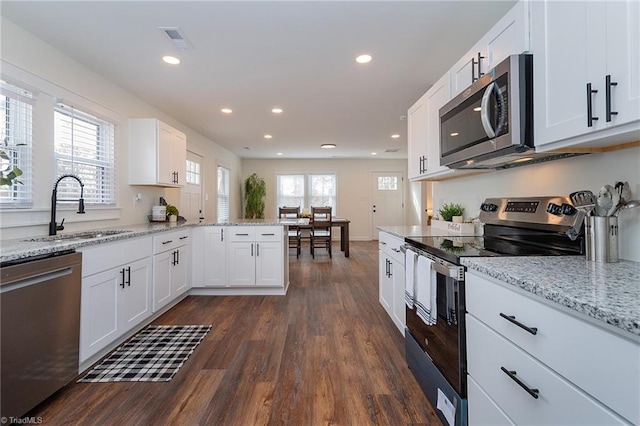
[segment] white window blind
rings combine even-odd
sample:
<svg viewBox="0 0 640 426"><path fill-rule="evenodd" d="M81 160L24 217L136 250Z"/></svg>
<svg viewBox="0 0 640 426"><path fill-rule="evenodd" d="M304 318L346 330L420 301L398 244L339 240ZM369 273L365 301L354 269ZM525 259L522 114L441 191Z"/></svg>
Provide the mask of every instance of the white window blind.
<svg viewBox="0 0 640 426"><path fill-rule="evenodd" d="M295 175L277 175L277 203L276 208L283 207L300 207L301 211L306 207L305 200L305 175Z"/></svg>
<svg viewBox="0 0 640 426"><path fill-rule="evenodd" d="M311 174L309 177L309 197L310 207L332 207L334 216L336 209L336 174Z"/></svg>
<svg viewBox="0 0 640 426"><path fill-rule="evenodd" d="M0 164L6 175L16 168L21 170L23 174L10 184L0 186L0 206L4 208L27 208L32 207L32 158L33 152L32 135L33 107L34 101L32 93L16 86L0 81L0 110L3 116L0 125L0 135L1 139L0 146Z"/></svg>
<svg viewBox="0 0 640 426"><path fill-rule="evenodd" d="M116 204L115 191L115 166L114 139L115 125L109 122L64 104L57 104L54 113L54 126L56 173L57 177L66 174L75 174L83 181L85 204L90 205L112 205ZM80 193L79 184L73 179L65 179L58 185L58 200L78 200Z"/></svg>
<svg viewBox="0 0 640 426"><path fill-rule="evenodd" d="M218 222L229 222L229 196L230 192L229 187L229 169L218 165L217 174L217 218Z"/></svg>

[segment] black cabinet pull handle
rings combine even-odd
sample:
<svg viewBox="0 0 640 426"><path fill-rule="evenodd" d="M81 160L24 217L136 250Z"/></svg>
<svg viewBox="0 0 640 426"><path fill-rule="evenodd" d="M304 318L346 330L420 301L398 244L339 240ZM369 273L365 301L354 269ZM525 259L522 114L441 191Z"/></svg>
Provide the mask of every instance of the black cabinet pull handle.
<svg viewBox="0 0 640 426"><path fill-rule="evenodd" d="M392 269L392 263L389 259L389 272L388 276L390 277L393 276Z"/></svg>
<svg viewBox="0 0 640 426"><path fill-rule="evenodd" d="M180 250L176 250L176 264L179 265L180 261Z"/></svg>
<svg viewBox="0 0 640 426"><path fill-rule="evenodd" d="M265 236L273 236L276 234L274 233L263 233L260 235Z"/></svg>
<svg viewBox="0 0 640 426"><path fill-rule="evenodd" d="M619 113L616 111L612 111L611 100L611 86L617 86L618 82L611 82L611 75L606 75L605 80L605 86L606 118L606 122L611 122L612 118L612 115L616 115Z"/></svg>
<svg viewBox="0 0 640 426"><path fill-rule="evenodd" d="M255 256L254 255L254 245L252 242L251 247L251 257Z"/></svg>
<svg viewBox="0 0 640 426"><path fill-rule="evenodd" d="M592 102L592 96L593 94L598 92L597 90L593 90L592 88L592 84L588 82L586 86L587 90L587 124L588 128L593 126L593 121L599 120L598 119L598 117L594 117L593 115Z"/></svg>
<svg viewBox="0 0 640 426"><path fill-rule="evenodd" d="M507 315L501 312L499 315L503 318L523 329L528 332L534 335L538 335L537 334L538 329L535 327L529 327L521 323L515 319L516 317L511 315Z"/></svg>
<svg viewBox="0 0 640 426"><path fill-rule="evenodd" d="M485 57L481 55L481 52L478 52L478 63L477 61L478 67L478 79L484 75L484 74L481 70L481 60L485 58Z"/></svg>
<svg viewBox="0 0 640 426"><path fill-rule="evenodd" d="M127 286L131 286L131 267L127 267Z"/></svg>
<svg viewBox="0 0 640 426"><path fill-rule="evenodd" d="M172 252L172 263L171 261L172 266L177 264L176 259L176 255L177 251L173 251L175 252Z"/></svg>
<svg viewBox="0 0 640 426"><path fill-rule="evenodd" d="M479 78L476 78L475 71L475 67L476 63L475 58L472 58L472 66L471 70L472 74L472 82L474 82Z"/></svg>
<svg viewBox="0 0 640 426"><path fill-rule="evenodd" d="M170 240L162 242L163 245L167 244L172 243L172 240Z"/></svg>
<svg viewBox="0 0 640 426"><path fill-rule="evenodd" d="M181 240L183 240L188 238L188 236L183 236L178 238Z"/></svg>
<svg viewBox="0 0 640 426"><path fill-rule="evenodd" d="M258 258L259 254L259 243L256 243L256 255Z"/></svg>
<svg viewBox="0 0 640 426"><path fill-rule="evenodd" d="M237 233L234 235L239 236L247 236L250 234L246 233Z"/></svg>
<svg viewBox="0 0 640 426"><path fill-rule="evenodd" d="M224 229L221 229L221 241L224 241Z"/></svg>
<svg viewBox="0 0 640 426"><path fill-rule="evenodd" d="M526 384L516 377L516 371L511 370L507 370L505 367L501 367L501 370L520 386L535 399L539 399L539 389L533 388L528 387Z"/></svg>
<svg viewBox="0 0 640 426"><path fill-rule="evenodd" d="M124 290L125 286L125 269L124 267L121 271L122 277L122 281L121 286Z"/></svg>

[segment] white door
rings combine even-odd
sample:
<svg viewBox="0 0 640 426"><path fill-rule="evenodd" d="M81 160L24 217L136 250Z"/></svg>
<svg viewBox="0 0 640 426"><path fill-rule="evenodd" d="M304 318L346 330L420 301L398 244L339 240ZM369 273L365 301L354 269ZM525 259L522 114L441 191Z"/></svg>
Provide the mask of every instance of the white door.
<svg viewBox="0 0 640 426"><path fill-rule="evenodd" d="M186 170L186 183L181 190L181 202L179 207L180 215L184 217L188 222L197 223L202 215L202 175L203 157L190 151L187 151Z"/></svg>
<svg viewBox="0 0 640 426"><path fill-rule="evenodd" d="M402 172L372 172L372 238L377 240L378 234L377 226L402 226L404 223L403 181L403 176Z"/></svg>

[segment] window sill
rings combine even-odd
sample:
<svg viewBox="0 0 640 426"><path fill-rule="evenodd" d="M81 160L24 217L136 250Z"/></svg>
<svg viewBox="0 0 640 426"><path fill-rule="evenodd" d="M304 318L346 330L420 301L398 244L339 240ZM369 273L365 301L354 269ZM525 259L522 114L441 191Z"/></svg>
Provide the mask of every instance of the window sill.
<svg viewBox="0 0 640 426"><path fill-rule="evenodd" d="M35 208L27 210L23 209L2 209L2 219L0 223L0 228L7 228L24 227L40 225L47 225L50 221L50 209ZM109 207L86 207L86 214L76 214L76 208L57 208L57 219L59 223L65 217L65 223L81 223L108 220L116 220L121 218L121 208L114 206Z"/></svg>

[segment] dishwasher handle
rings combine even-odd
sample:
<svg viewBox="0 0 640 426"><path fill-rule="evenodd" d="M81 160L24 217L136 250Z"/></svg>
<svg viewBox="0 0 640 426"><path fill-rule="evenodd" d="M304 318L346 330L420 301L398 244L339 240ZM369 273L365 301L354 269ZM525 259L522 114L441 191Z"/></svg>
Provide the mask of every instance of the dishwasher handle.
<svg viewBox="0 0 640 426"><path fill-rule="evenodd" d="M68 267L63 269L47 273L34 277L25 279L11 283L7 284L3 284L0 288L0 293L3 293L34 285L51 280L66 276L72 274L74 268Z"/></svg>

